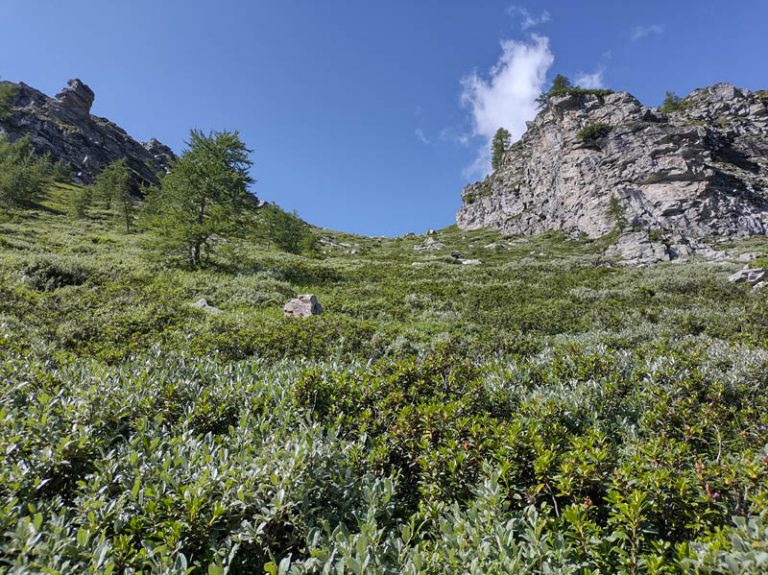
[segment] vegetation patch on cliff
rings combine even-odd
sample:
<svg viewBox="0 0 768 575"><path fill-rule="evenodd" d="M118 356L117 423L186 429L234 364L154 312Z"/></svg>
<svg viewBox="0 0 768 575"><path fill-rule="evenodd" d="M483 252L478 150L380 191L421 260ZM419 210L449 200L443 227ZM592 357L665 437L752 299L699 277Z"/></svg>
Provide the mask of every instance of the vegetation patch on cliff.
<svg viewBox="0 0 768 575"><path fill-rule="evenodd" d="M613 130L611 125L601 122L594 123L591 123L584 126L577 132L577 138L581 141L587 144L593 144L605 137Z"/></svg>

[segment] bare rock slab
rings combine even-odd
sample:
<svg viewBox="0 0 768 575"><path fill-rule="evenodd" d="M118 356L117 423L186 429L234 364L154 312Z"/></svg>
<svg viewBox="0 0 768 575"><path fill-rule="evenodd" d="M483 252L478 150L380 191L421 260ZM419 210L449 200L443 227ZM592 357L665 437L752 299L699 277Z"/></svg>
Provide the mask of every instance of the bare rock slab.
<svg viewBox="0 0 768 575"><path fill-rule="evenodd" d="M621 235L618 242L609 248L606 253L606 257L619 258L621 265L647 265L671 260L666 246L661 242L649 240L647 232L632 232Z"/></svg>
<svg viewBox="0 0 768 575"><path fill-rule="evenodd" d="M306 318L315 315L323 314L323 309L314 294L303 294L287 302L283 308L285 317L299 317Z"/></svg>
<svg viewBox="0 0 768 575"><path fill-rule="evenodd" d="M765 277L765 268L747 268L737 272L728 277L728 281L735 283L747 283L754 286L760 283Z"/></svg>

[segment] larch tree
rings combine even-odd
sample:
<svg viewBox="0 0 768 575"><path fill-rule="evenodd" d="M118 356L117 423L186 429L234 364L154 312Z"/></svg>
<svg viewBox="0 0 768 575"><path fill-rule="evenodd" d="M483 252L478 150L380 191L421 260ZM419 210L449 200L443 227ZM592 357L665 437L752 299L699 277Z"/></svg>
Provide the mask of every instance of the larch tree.
<svg viewBox="0 0 768 575"><path fill-rule="evenodd" d="M193 130L187 143L188 147L172 167L169 173L163 177L159 186L148 192L146 208L147 220L150 226L158 231L165 244L174 249L183 248L194 268L200 266L213 237L238 230L243 216L254 203L255 197L249 193L249 185L254 182L248 173L252 163L249 159L250 151L241 140L237 132L222 131L206 134L197 130Z"/></svg>
<svg viewBox="0 0 768 575"><path fill-rule="evenodd" d="M492 154L492 168L497 171L501 166L504 154L511 142L511 135L509 131L502 127L497 130L492 142L491 150Z"/></svg>

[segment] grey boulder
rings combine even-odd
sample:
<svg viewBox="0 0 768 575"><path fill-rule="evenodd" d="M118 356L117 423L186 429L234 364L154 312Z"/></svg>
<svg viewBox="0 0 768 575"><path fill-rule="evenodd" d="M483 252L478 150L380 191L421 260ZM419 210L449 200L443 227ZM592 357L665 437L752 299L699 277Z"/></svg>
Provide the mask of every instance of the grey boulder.
<svg viewBox="0 0 768 575"><path fill-rule="evenodd" d="M283 308L285 317L300 317L305 318L323 313L323 309L314 294L303 294L287 302Z"/></svg>
<svg viewBox="0 0 768 575"><path fill-rule="evenodd" d="M417 251L434 251L443 249L447 246L441 242L437 241L432 237L428 237L422 244L415 245L413 249Z"/></svg>
<svg viewBox="0 0 768 575"><path fill-rule="evenodd" d="M222 310L216 307L210 305L205 298L201 298L196 302L190 305L191 307L202 310L215 315L221 313Z"/></svg>

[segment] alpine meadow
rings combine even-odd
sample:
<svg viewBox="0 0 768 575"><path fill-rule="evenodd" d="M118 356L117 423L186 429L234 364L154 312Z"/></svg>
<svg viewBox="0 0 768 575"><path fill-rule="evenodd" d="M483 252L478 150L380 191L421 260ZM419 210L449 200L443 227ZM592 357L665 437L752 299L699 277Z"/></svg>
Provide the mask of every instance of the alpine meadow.
<svg viewBox="0 0 768 575"><path fill-rule="evenodd" d="M506 40L491 74L464 77L461 102L473 113L471 140L416 130L424 166L403 168L402 185L408 190L408 169L428 169L436 148L483 141L466 156L465 188L442 191L458 210L455 221L390 236L336 231L262 192L266 151L218 115L186 118L182 145L137 140L117 124L92 112L96 93L77 79L53 97L21 81L0 81L0 575L44 574L293 575L599 575L768 574L768 90L711 81L682 95L661 90L655 107L602 81L627 56L617 48L592 77L558 64L542 31L565 8L548 1L551 12L493 5L522 31L522 40ZM389 176L365 167L353 150L329 170L342 186L361 169L372 186ZM313 95L339 123L339 139L349 138L363 118L327 102L321 85ZM302 175L317 154L338 144L296 139L292 170ZM388 127L370 108L382 131L353 146L384 162ZM645 25L622 36L628 46L666 39L667 27ZM263 122L278 143L280 129L314 133L314 126ZM240 96L228 85L215 85L216 96L237 110ZM209 42L228 42L212 10ZM364 186L334 208L353 213ZM181 115L192 95L166 92ZM420 10L396 1L391 9L417 19ZM334 42L351 42L344 35L318 46L318 62ZM370 207L370 226L385 218L384 211ZM142 109L142 101L126 98L118 107ZM436 111L425 108L410 114L420 122ZM265 79L263 90L292 91ZM323 7L338 19L345 7ZM346 50L335 58L369 57ZM316 170L318 191L328 173ZM274 56L295 62L289 49Z"/></svg>

